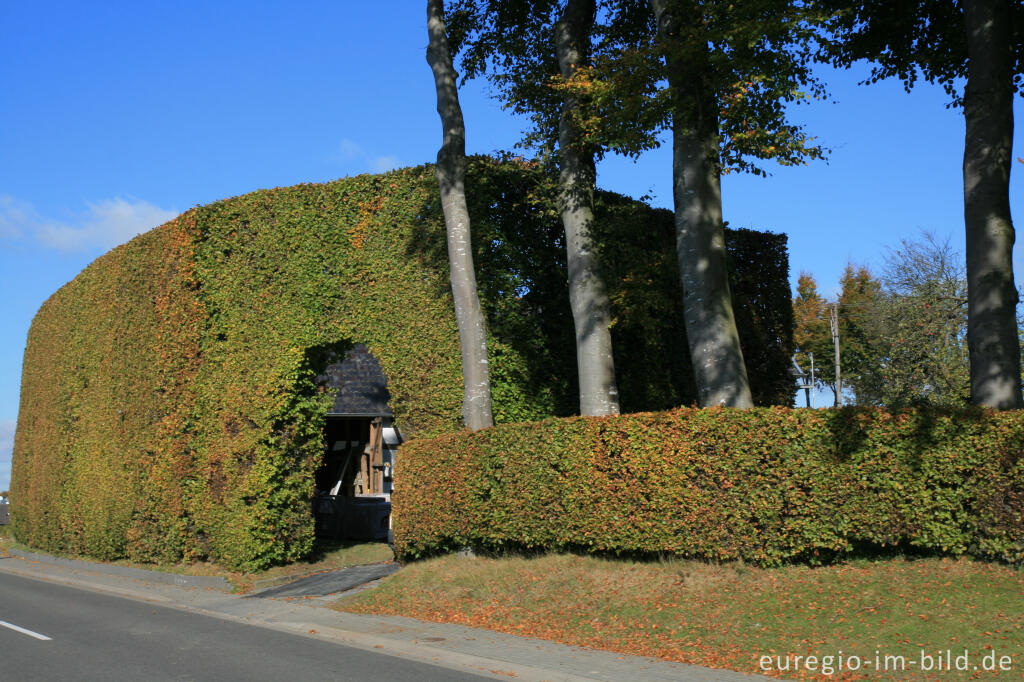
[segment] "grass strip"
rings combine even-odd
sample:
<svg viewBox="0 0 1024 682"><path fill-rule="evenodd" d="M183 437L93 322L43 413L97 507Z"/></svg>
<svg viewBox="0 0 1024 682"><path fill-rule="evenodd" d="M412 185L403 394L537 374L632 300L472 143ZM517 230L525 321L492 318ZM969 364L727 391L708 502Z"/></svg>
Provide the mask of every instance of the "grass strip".
<svg viewBox="0 0 1024 682"><path fill-rule="evenodd" d="M952 680L994 676L983 668L989 658L997 669L1008 655L1010 668L999 673L1000 680L1024 678L1024 571L965 559L888 559L822 567L792 566L768 569L677 560L645 563L568 555L551 555L535 558L464 558L446 556L412 564L377 587L336 603L335 608L349 612L400 615L525 635L581 646L792 679L888 679ZM966 650L968 670L954 670Z"/></svg>

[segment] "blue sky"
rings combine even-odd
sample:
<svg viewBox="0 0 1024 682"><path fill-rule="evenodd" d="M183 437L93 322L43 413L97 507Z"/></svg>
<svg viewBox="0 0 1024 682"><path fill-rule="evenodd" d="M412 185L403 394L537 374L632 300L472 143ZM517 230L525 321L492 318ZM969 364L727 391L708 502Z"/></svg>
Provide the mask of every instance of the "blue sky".
<svg viewBox="0 0 1024 682"><path fill-rule="evenodd" d="M425 3L249 2L0 3L0 293L4 320L0 332L0 490L7 488L25 339L32 317L43 301L105 251L191 207L262 188L312 182L432 161L441 142L432 78L425 61ZM830 161L800 168L776 168L773 177L727 176L723 184L724 217L733 225L788 233L792 278L807 270L830 292L847 261L879 268L886 248L927 229L963 244L961 170L963 119L938 88L923 85L908 95L896 81L859 87L864 68L846 72L820 70L835 99L794 108L792 117L833 151ZM671 156L664 148L634 161L610 158L599 167L600 186L634 196L653 194L655 205L671 207ZM461 91L471 154L512 148L522 128L489 96L485 84L470 84ZM1010 197L1015 218L1024 215L1024 167L1016 163ZM1023 156L1024 107L1018 97L1014 156Z"/></svg>

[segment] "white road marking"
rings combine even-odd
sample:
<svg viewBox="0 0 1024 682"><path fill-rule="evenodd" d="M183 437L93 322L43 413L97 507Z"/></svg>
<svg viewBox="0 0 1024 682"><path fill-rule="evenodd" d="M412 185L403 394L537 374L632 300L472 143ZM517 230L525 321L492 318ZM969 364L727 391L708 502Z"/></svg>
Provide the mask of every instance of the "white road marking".
<svg viewBox="0 0 1024 682"><path fill-rule="evenodd" d="M40 640L51 641L51 638L41 634L32 631L7 622L0 620L0 626L13 630Z"/></svg>

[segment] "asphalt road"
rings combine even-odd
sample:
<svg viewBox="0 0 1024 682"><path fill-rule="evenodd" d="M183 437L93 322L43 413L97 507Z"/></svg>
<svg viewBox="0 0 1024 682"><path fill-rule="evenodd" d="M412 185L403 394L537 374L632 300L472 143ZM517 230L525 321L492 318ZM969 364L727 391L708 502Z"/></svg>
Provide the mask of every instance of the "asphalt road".
<svg viewBox="0 0 1024 682"><path fill-rule="evenodd" d="M132 681L184 680L245 682L309 680L411 681L479 680L483 678L452 670L328 642L84 590L0 573L0 679L24 682Z"/></svg>

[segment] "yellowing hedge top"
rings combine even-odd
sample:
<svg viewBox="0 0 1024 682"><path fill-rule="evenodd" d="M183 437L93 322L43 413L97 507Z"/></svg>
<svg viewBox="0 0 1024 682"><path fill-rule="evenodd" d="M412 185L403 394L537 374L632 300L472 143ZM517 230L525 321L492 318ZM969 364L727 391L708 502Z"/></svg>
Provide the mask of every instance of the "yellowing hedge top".
<svg viewBox="0 0 1024 682"><path fill-rule="evenodd" d="M13 469L14 531L19 539L41 549L141 561L213 558L232 566L254 568L301 558L311 549L313 523L308 509L329 397L314 382L320 369L356 342L366 343L388 377L392 411L404 432L429 437L459 429L462 395L458 339L449 293L443 224L432 166L423 166L377 175L258 192L196 208L101 257L44 303L34 321L27 342ZM563 241L550 178L527 164L473 158L468 181L481 294L488 317L495 412L500 423L572 414L576 405L574 338L567 297ZM670 213L602 192L593 236L604 263L615 314L613 336L623 409L629 411L659 409L692 402L694 394L683 330ZM788 367L792 331L784 237L741 230L729 233L737 314L756 399L762 404L789 404L792 388Z"/></svg>

